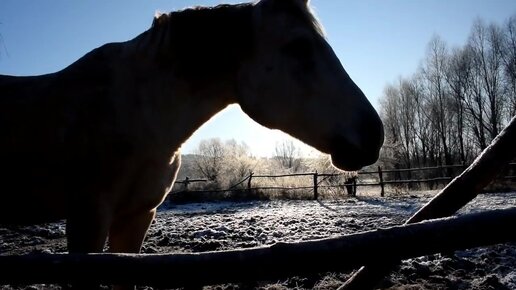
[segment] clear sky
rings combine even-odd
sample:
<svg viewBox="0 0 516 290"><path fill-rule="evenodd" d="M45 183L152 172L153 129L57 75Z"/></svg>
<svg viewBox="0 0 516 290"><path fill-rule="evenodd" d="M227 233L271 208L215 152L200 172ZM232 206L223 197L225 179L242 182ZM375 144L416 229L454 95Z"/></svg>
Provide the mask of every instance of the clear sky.
<svg viewBox="0 0 516 290"><path fill-rule="evenodd" d="M427 43L434 34L439 34L451 47L465 43L474 19L480 17L486 21L501 23L510 16L516 14L516 0L312 0L312 4L326 30L328 39L350 76L364 92L374 106L378 108L378 100L385 85L396 80L400 76L408 76L416 70L424 55ZM202 0L95 0L81 1L59 0L0 0L0 74L31 75L55 72L65 67L91 50L105 43L129 40L149 28L155 11L166 12L196 5L213 5L223 3L236 3L242 1ZM201 139L216 137L246 142L254 154L259 156L272 154L276 142L283 140L286 136L279 132L269 130L258 125L240 111L239 106L231 106L199 129L183 147L183 153L190 153Z"/></svg>

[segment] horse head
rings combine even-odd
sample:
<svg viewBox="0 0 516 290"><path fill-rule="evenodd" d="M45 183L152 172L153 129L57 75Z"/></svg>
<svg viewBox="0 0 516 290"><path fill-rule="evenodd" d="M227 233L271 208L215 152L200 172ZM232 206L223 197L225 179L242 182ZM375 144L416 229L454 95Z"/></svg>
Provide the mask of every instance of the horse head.
<svg viewBox="0 0 516 290"><path fill-rule="evenodd" d="M252 118L264 126L281 130L325 153L330 154L334 165L342 170L356 170L377 161L384 137L383 125L377 113L358 86L351 79L326 40L321 27L311 12L307 0L262 0L256 4L253 13L253 51L241 66L238 75L238 101L242 109Z"/></svg>

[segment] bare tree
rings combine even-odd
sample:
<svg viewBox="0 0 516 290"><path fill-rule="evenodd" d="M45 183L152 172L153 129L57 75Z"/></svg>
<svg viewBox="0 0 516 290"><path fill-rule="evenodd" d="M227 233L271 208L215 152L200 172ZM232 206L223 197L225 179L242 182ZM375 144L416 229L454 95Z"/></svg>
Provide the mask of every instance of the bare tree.
<svg viewBox="0 0 516 290"><path fill-rule="evenodd" d="M206 178L211 181L216 181L219 179L223 169L223 164L225 156L225 150L222 141L218 138L214 138L210 139L201 141L198 147L195 151L196 156L194 162L200 174Z"/></svg>
<svg viewBox="0 0 516 290"><path fill-rule="evenodd" d="M278 161L278 162L283 168L292 170L292 171L296 172L300 166L299 149L295 145L293 140L287 139L276 143L274 159Z"/></svg>
<svg viewBox="0 0 516 290"><path fill-rule="evenodd" d="M434 36L429 43L424 61L419 71L411 77L399 79L397 83L387 85L380 101L380 113L384 124L386 139L382 157L389 156L394 162L394 167L405 167L427 165L452 164L458 161L468 164L476 154L484 149L499 132L501 127L516 114L516 14L506 22L503 28L495 24L486 25L480 18L474 22L466 45L449 51L444 41L438 36Z"/></svg>
<svg viewBox="0 0 516 290"><path fill-rule="evenodd" d="M416 112L416 119L414 123L416 150L417 165L420 167L429 165L429 157L431 154L432 145L430 143L432 132L431 128L429 125L430 120L428 112L428 104L427 99L428 97L425 92L423 76L421 70L411 78L406 81L412 96Z"/></svg>
<svg viewBox="0 0 516 290"><path fill-rule="evenodd" d="M246 176L251 172L253 167L256 163L250 155L249 147L245 142L239 143L234 139L230 139L225 142L224 147L225 151L224 170L225 174L229 179L229 183L237 182Z"/></svg>
<svg viewBox="0 0 516 290"><path fill-rule="evenodd" d="M413 166L426 166L429 160L435 160L435 153L439 140L433 132L438 131L431 128L435 123L432 119L432 115L430 111L428 92L423 75L418 74L410 78L400 78L396 84L390 84L385 88L383 97L381 100L381 108L380 112L383 121L386 134L386 141L382 152L381 163L398 168L409 168ZM407 173L405 178L411 178L411 174ZM397 176L394 178L401 178L401 176Z"/></svg>
<svg viewBox="0 0 516 290"><path fill-rule="evenodd" d="M450 102L448 88L445 81L445 73L447 57L447 50L446 43L438 36L434 36L428 46L426 60L423 70L427 85L429 99L431 112L431 122L437 130L439 141L440 155L442 154L444 158L444 164L452 164L452 156L450 148L450 137L452 133L450 130L451 114L454 113L449 110Z"/></svg>
<svg viewBox="0 0 516 290"><path fill-rule="evenodd" d="M512 116L516 115L516 14L507 20L504 27L503 50L502 58L504 63L504 75L506 82L509 94L508 101L508 105L506 109L506 113L507 119L513 118Z"/></svg>
<svg viewBox="0 0 516 290"><path fill-rule="evenodd" d="M233 138L224 142L217 138L202 140L195 152L193 162L195 166L197 176L202 176L210 181L217 187L228 187L236 183L249 174L252 168L255 163L249 153L249 147L244 143L238 143Z"/></svg>
<svg viewBox="0 0 516 290"><path fill-rule="evenodd" d="M473 53L474 67L475 73L480 87L476 90L478 107L478 112L483 123L477 128L488 131L490 142L499 132L501 124L502 100L503 95L502 82L502 43L503 35L501 29L494 24L487 26L482 20L477 19L473 25L468 44ZM487 142L483 141L481 145L481 149L485 148ZM482 115L486 116L485 120Z"/></svg>
<svg viewBox="0 0 516 290"><path fill-rule="evenodd" d="M452 100L452 108L454 112L454 118L456 137L456 144L457 150L455 150L459 157L459 160L463 163L468 162L471 157L470 152L471 150L467 140L467 123L466 100L471 98L467 96L471 93L469 85L471 79L472 61L467 49L457 48L450 53L445 73L445 79L450 89Z"/></svg>
<svg viewBox="0 0 516 290"><path fill-rule="evenodd" d="M406 158L407 154L405 153L401 144L404 144L401 127L401 122L398 110L401 106L401 100L399 87L395 85L387 85L384 90L383 97L380 101L381 107L380 114L384 123L385 139L380 159L381 163L390 165L395 168L400 168L405 167L407 162ZM396 172L395 179L400 179L400 175Z"/></svg>
<svg viewBox="0 0 516 290"><path fill-rule="evenodd" d="M418 91L411 79L400 79L399 82L401 107L399 108L399 112L401 124L401 129L404 153L408 169L413 166L413 161L418 160L418 146L416 136L417 129L415 125L418 118L418 110L417 106L418 98Z"/></svg>

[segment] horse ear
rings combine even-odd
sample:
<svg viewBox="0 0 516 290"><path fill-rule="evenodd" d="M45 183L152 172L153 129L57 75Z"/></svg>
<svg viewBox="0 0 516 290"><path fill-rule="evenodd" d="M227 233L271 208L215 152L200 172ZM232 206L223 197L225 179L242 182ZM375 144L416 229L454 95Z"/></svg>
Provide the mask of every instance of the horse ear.
<svg viewBox="0 0 516 290"><path fill-rule="evenodd" d="M152 27L160 26L167 22L168 16L167 14L156 11L155 14L152 25Z"/></svg>

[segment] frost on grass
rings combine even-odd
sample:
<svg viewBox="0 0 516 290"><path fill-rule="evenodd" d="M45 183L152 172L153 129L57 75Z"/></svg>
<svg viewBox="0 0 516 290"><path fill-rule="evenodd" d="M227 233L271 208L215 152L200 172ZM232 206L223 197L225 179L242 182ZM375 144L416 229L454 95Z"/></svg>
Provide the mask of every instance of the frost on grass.
<svg viewBox="0 0 516 290"><path fill-rule="evenodd" d="M271 201L195 203L162 207L150 229L143 248L143 253L176 253L214 251L270 245L276 242L290 242L332 237L401 224L420 207L429 200L430 196L414 196L410 197L361 197L327 201ZM387 277L379 289L516 289L516 243L415 258L403 261L400 267ZM64 223L53 223L39 226L0 228L0 254L20 254L34 252L65 252ZM352 273L321 273L306 277L293 277L280 281L265 281L242 285L230 284L206 287L204 289L337 289ZM516 207L516 193L482 194L458 214L462 214L490 209ZM6 286L0 289L32 289L28 288ZM147 286L139 289L152 289Z"/></svg>

